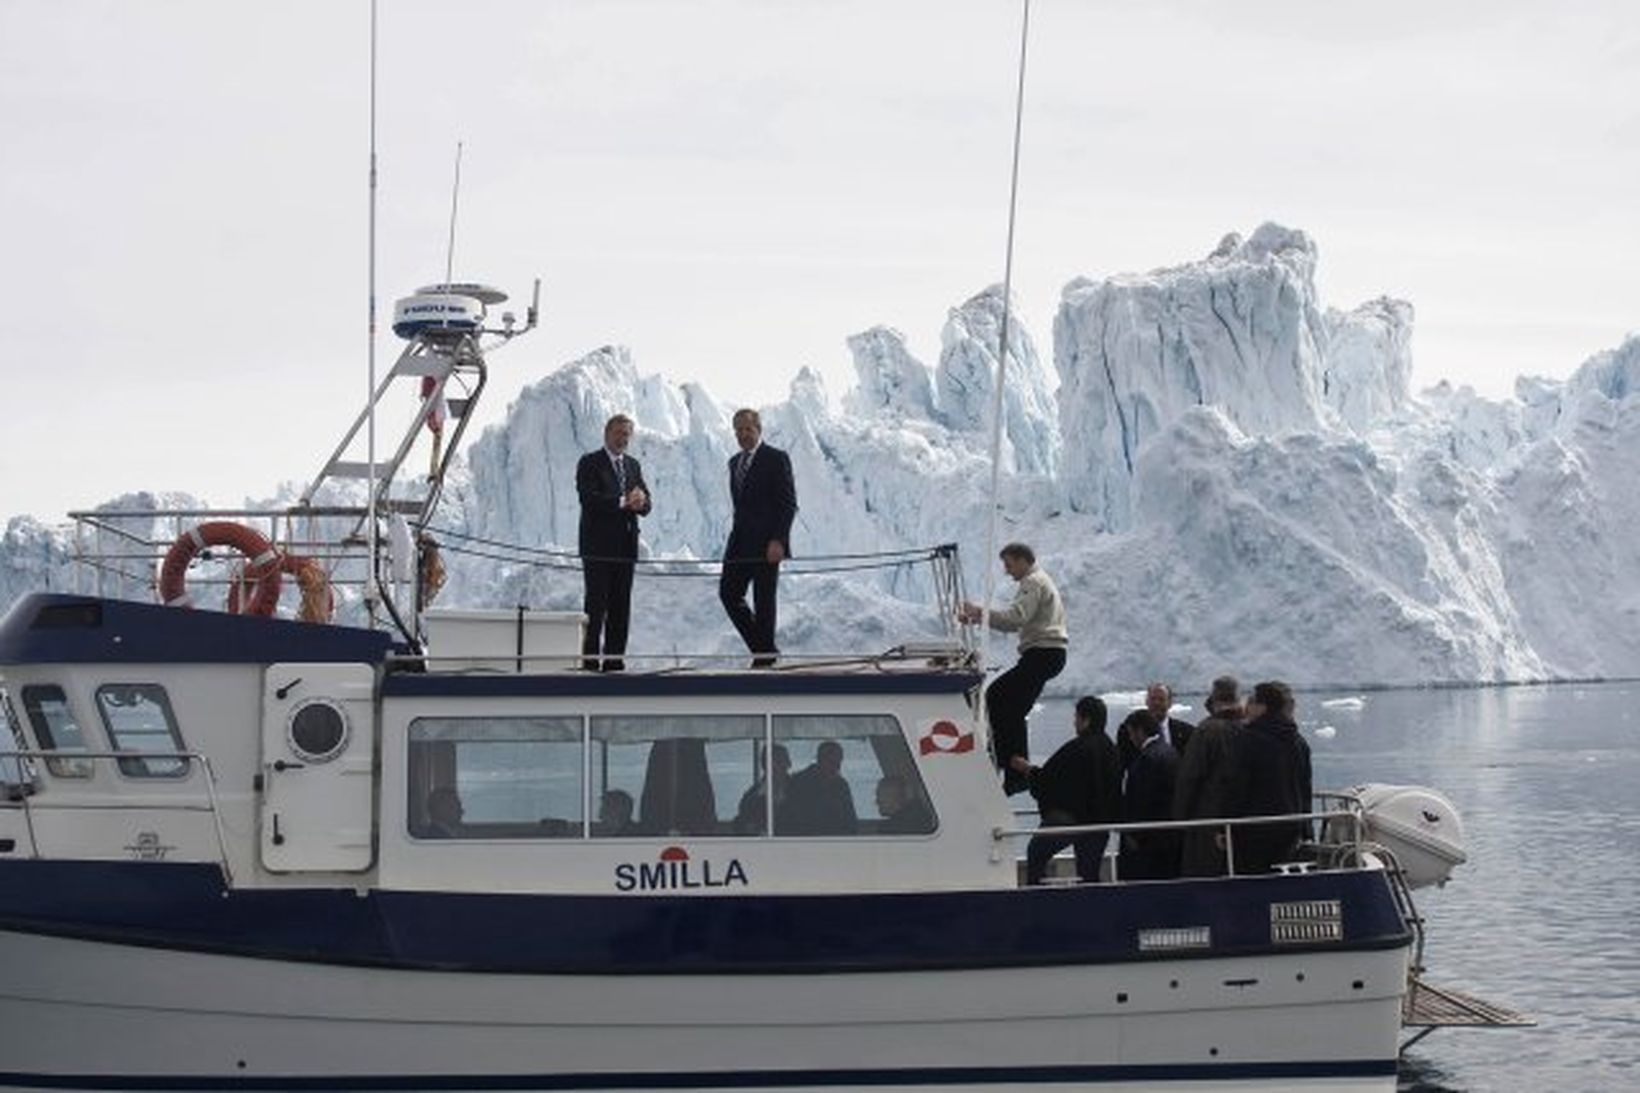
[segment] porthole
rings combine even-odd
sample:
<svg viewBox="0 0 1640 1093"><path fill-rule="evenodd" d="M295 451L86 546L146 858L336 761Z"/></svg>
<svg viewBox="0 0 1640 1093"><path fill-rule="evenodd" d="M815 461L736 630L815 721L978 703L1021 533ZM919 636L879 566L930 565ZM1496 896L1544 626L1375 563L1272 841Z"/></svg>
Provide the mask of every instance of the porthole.
<svg viewBox="0 0 1640 1093"><path fill-rule="evenodd" d="M287 737L290 748L299 757L308 762L321 763L335 758L346 747L349 725L344 713L336 704L324 699L316 699L305 702L294 710L289 719Z"/></svg>

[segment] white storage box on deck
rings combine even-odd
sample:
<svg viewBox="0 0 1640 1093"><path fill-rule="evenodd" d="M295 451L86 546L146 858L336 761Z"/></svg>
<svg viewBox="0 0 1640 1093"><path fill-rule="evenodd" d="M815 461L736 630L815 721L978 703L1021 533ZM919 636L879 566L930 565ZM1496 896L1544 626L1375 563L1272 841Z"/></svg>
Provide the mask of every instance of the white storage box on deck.
<svg viewBox="0 0 1640 1093"><path fill-rule="evenodd" d="M508 610L435 610L424 613L430 668L437 671L482 671L508 673L539 673L569 670L579 664L585 621L584 613L517 608Z"/></svg>

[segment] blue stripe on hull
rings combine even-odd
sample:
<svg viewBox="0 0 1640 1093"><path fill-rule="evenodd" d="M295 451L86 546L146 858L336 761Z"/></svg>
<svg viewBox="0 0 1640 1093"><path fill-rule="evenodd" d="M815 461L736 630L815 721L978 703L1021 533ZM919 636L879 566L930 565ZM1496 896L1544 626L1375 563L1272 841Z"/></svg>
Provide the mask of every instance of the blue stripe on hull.
<svg viewBox="0 0 1640 1093"><path fill-rule="evenodd" d="M238 1090L532 1090L797 1088L802 1087L877 1088L976 1085L1090 1084L1200 1082L1253 1082L1395 1077L1395 1058L1338 1061L1138 1065L1090 1065L1033 1067L743 1071L672 1073L639 1072L555 1075L339 1075L324 1077L279 1077L236 1074L203 1077L183 1075L147 1076L56 1075L0 1073L0 1085L18 1087L139 1090L204 1090L230 1088Z"/></svg>
<svg viewBox="0 0 1640 1093"><path fill-rule="evenodd" d="M361 898L351 889L223 889L220 872L204 863L0 861L0 929L257 958L488 973L555 974L732 974L862 972L1078 964L1302 952L1306 945L1271 945L1269 904L1276 901L1339 899L1343 909L1344 938L1307 947L1325 952L1406 946L1410 937L1383 875L1372 871L1114 886L864 895L545 895L374 891ZM1139 953L1140 929L1205 926L1211 927L1211 949Z"/></svg>

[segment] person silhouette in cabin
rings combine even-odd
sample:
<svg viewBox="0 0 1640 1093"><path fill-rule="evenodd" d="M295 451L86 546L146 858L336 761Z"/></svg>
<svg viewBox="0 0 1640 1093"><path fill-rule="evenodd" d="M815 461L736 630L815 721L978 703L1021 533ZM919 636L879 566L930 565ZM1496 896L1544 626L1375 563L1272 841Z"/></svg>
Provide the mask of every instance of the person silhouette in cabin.
<svg viewBox="0 0 1640 1093"><path fill-rule="evenodd" d="M926 803L915 793L906 777L896 774L887 774L880 779L875 789L875 804L882 819L877 830L884 834L927 834L934 830L934 816Z"/></svg>
<svg viewBox="0 0 1640 1093"><path fill-rule="evenodd" d="M635 833L633 821L635 802L632 794L620 789L608 789L601 794L598 820L592 825L593 836L604 837L622 836Z"/></svg>
<svg viewBox="0 0 1640 1093"><path fill-rule="evenodd" d="M452 787L445 786L435 788L429 792L425 803L427 820L421 835L426 838L453 839L462 837L464 826L464 807L458 792Z"/></svg>
<svg viewBox="0 0 1640 1093"><path fill-rule="evenodd" d="M772 784L774 808L777 814L784 802L790 777L791 765L790 752L784 744L772 745L773 767L773 778L766 777L763 769L764 763L760 750L757 761L758 771L756 779L741 797L733 827L736 834L763 834L767 831L766 804L766 791Z"/></svg>
<svg viewBox="0 0 1640 1093"><path fill-rule="evenodd" d="M837 740L823 740L817 745L815 762L790 777L784 804L776 813L776 833L782 835L851 835L855 833L858 819L850 787L840 773L844 756L843 746Z"/></svg>

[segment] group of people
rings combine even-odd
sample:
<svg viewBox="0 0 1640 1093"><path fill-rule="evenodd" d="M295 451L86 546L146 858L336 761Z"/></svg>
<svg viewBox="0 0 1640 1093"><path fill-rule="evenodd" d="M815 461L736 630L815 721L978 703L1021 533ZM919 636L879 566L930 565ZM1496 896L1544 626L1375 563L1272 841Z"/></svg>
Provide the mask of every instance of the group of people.
<svg viewBox="0 0 1640 1093"><path fill-rule="evenodd" d="M985 695L994 752L1008 795L1028 790L1037 801L1042 828L1309 813L1312 789L1309 747L1297 730L1292 689L1277 680L1259 683L1244 704L1236 678L1215 679L1205 705L1210 716L1198 726L1172 716L1171 688L1159 682L1148 687L1146 705L1125 717L1113 742L1106 733L1108 711L1101 699L1088 695L1077 702L1074 715L1075 736L1039 768L1029 761L1027 718L1047 683L1065 668L1068 644L1065 606L1053 581L1038 565L1031 546L1015 542L1002 547L999 560L1016 587L1010 604L988 609L966 600L958 609L958 620L1018 634L1018 662L992 682ZM1216 827L1123 833L1117 869L1126 880L1222 875L1233 865L1237 874L1266 872L1276 863L1292 859L1309 826L1297 820L1237 826L1230 840ZM1032 837L1026 854L1027 883L1042 883L1050 860L1068 845L1074 848L1079 878L1097 881L1109 833L1070 836L1045 833Z"/></svg>
<svg viewBox="0 0 1640 1093"><path fill-rule="evenodd" d="M966 600L958 608L958 621L1018 634L1018 661L987 688L986 702L996 757L1008 795L1029 790L1038 801L1043 827L1283 814L1310 810L1309 748L1295 728L1291 690L1279 681L1260 683L1243 705L1236 680L1227 676L1215 681L1207 705L1210 717L1198 727L1170 715L1172 693L1161 683L1149 688L1146 707L1127 715L1114 742L1106 734L1107 709L1098 697L1084 697L1076 705L1076 736L1039 768L1029 762L1027 718L1047 683L1064 670L1069 634L1062 597L1027 543L1011 542L999 552L1004 571L1016 583L1011 603L989 609ZM719 582L720 601L758 668L775 664L779 568L790 555L790 531L798 508L791 462L787 453L763 442L761 418L753 409L740 409L731 418L738 450L726 467L733 515ZM603 447L583 455L576 469L586 625L582 656L587 671L621 671L624 666L640 520L654 505L639 462L627 453L634 422L619 413L605 422ZM1222 831L1203 829L1124 834L1117 868L1129 879L1223 874L1228 866ZM795 775L776 769L788 798L783 807L808 834L852 832L857 817L841 773L841 746L821 744L814 765ZM1235 872L1262 872L1292 852L1306 825L1296 822L1243 827L1234 840ZM1096 880L1107 835L1035 836L1027 852L1027 879L1039 884L1054 853L1073 844L1081 879ZM736 826L762 816L762 789L754 785L743 802ZM878 786L879 808L904 801L903 787Z"/></svg>
<svg viewBox="0 0 1640 1093"><path fill-rule="evenodd" d="M578 548L582 558L586 628L583 640L582 667L592 671L622 671L630 627L630 603L639 539L639 519L651 513L654 501L638 460L626 453L635 427L631 418L619 413L606 421L602 446L582 456L575 471L580 510ZM753 409L740 409L731 420L739 451L728 462L728 486L733 509L732 527L723 553L719 597L733 625L751 652L753 667L772 667L777 658L776 632L779 567L790 555L790 531L798 509L791 460L785 451L763 443L761 417Z"/></svg>
<svg viewBox="0 0 1640 1093"><path fill-rule="evenodd" d="M1195 725L1172 716L1173 695L1164 683L1148 687L1145 706L1126 715L1113 742L1106 733L1107 707L1099 697L1083 696L1074 707L1075 736L1039 768L1016 754L1010 762L1037 801L1042 829L1083 825L1290 815L1311 811L1311 753L1294 720L1295 702L1290 688L1279 680L1258 683L1244 703L1237 680L1227 675L1214 681L1205 705L1210 717ZM1235 874L1259 874L1296 857L1310 832L1304 819L1235 825L1228 840L1223 826L1122 833L1117 864L1118 876L1127 880L1226 875L1233 867ZM1109 833L1062 835L1046 831L1031 838L1026 854L1026 883L1042 884L1051 858L1068 845L1075 849L1077 875L1085 882L1097 881Z"/></svg>

